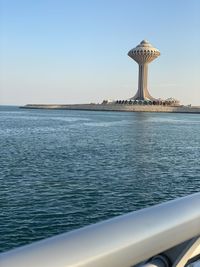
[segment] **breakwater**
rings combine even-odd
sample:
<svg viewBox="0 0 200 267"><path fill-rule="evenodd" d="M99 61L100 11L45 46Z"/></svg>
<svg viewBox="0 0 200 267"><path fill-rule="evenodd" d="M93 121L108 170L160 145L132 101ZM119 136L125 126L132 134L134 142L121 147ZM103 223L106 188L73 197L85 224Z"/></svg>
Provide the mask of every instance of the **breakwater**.
<svg viewBox="0 0 200 267"><path fill-rule="evenodd" d="M143 105L115 104L66 104L59 105L61 104L29 104L25 105L20 108L35 109L56 109L77 110L82 110L103 111L116 111L137 112L158 112L177 113L200 113L200 107L192 106L173 106L151 105Z"/></svg>

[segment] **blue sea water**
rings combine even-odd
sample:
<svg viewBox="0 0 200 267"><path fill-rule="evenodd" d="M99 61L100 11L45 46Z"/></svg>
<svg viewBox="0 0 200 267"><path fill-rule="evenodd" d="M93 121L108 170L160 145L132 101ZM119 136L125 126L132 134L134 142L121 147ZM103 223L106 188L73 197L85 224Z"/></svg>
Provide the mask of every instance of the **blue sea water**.
<svg viewBox="0 0 200 267"><path fill-rule="evenodd" d="M158 203L200 191L200 115L194 114L140 113L51 110L26 110L15 107L1 107L0 108L0 252L57 234L61 233Z"/></svg>

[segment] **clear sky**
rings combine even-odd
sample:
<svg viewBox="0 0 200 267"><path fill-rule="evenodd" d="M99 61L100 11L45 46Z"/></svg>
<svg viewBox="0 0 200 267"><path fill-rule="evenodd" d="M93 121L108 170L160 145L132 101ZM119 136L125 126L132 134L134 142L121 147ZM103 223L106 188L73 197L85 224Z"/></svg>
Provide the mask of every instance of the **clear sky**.
<svg viewBox="0 0 200 267"><path fill-rule="evenodd" d="M147 39L161 52L161 56L149 65L149 90L153 96L162 98L175 97L185 104L200 105L200 54L199 50L200 42L200 0L194 0L74 0L0 0L0 104L54 103L77 103L100 102L104 99L125 99L133 96L137 89L138 67L136 63L127 56L127 52L142 40Z"/></svg>

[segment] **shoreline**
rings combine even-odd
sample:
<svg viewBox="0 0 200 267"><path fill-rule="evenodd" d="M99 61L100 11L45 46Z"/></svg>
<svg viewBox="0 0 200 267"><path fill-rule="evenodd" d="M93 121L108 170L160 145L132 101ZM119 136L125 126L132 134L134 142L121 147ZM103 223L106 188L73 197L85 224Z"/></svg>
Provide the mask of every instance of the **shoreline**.
<svg viewBox="0 0 200 267"><path fill-rule="evenodd" d="M75 110L96 111L116 111L135 112L154 112L175 113L192 113L199 114L200 112L200 107L190 106L172 106L150 105L143 105L115 104L28 104L24 106L19 107L25 109L52 109L59 110L57 109L70 110Z"/></svg>

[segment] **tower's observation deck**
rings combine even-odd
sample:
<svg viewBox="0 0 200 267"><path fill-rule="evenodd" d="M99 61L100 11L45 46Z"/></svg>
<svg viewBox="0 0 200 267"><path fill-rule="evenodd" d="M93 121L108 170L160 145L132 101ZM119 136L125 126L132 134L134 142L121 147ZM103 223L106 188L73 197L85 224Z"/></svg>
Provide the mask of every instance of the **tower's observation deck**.
<svg viewBox="0 0 200 267"><path fill-rule="evenodd" d="M138 90L136 94L132 99L137 100L156 100L149 94L148 89L147 83L148 71L148 64L158 57L160 54L159 50L153 47L147 40L143 40L139 45L132 49L128 52L128 56L129 56L139 64L139 73L138 86Z"/></svg>

